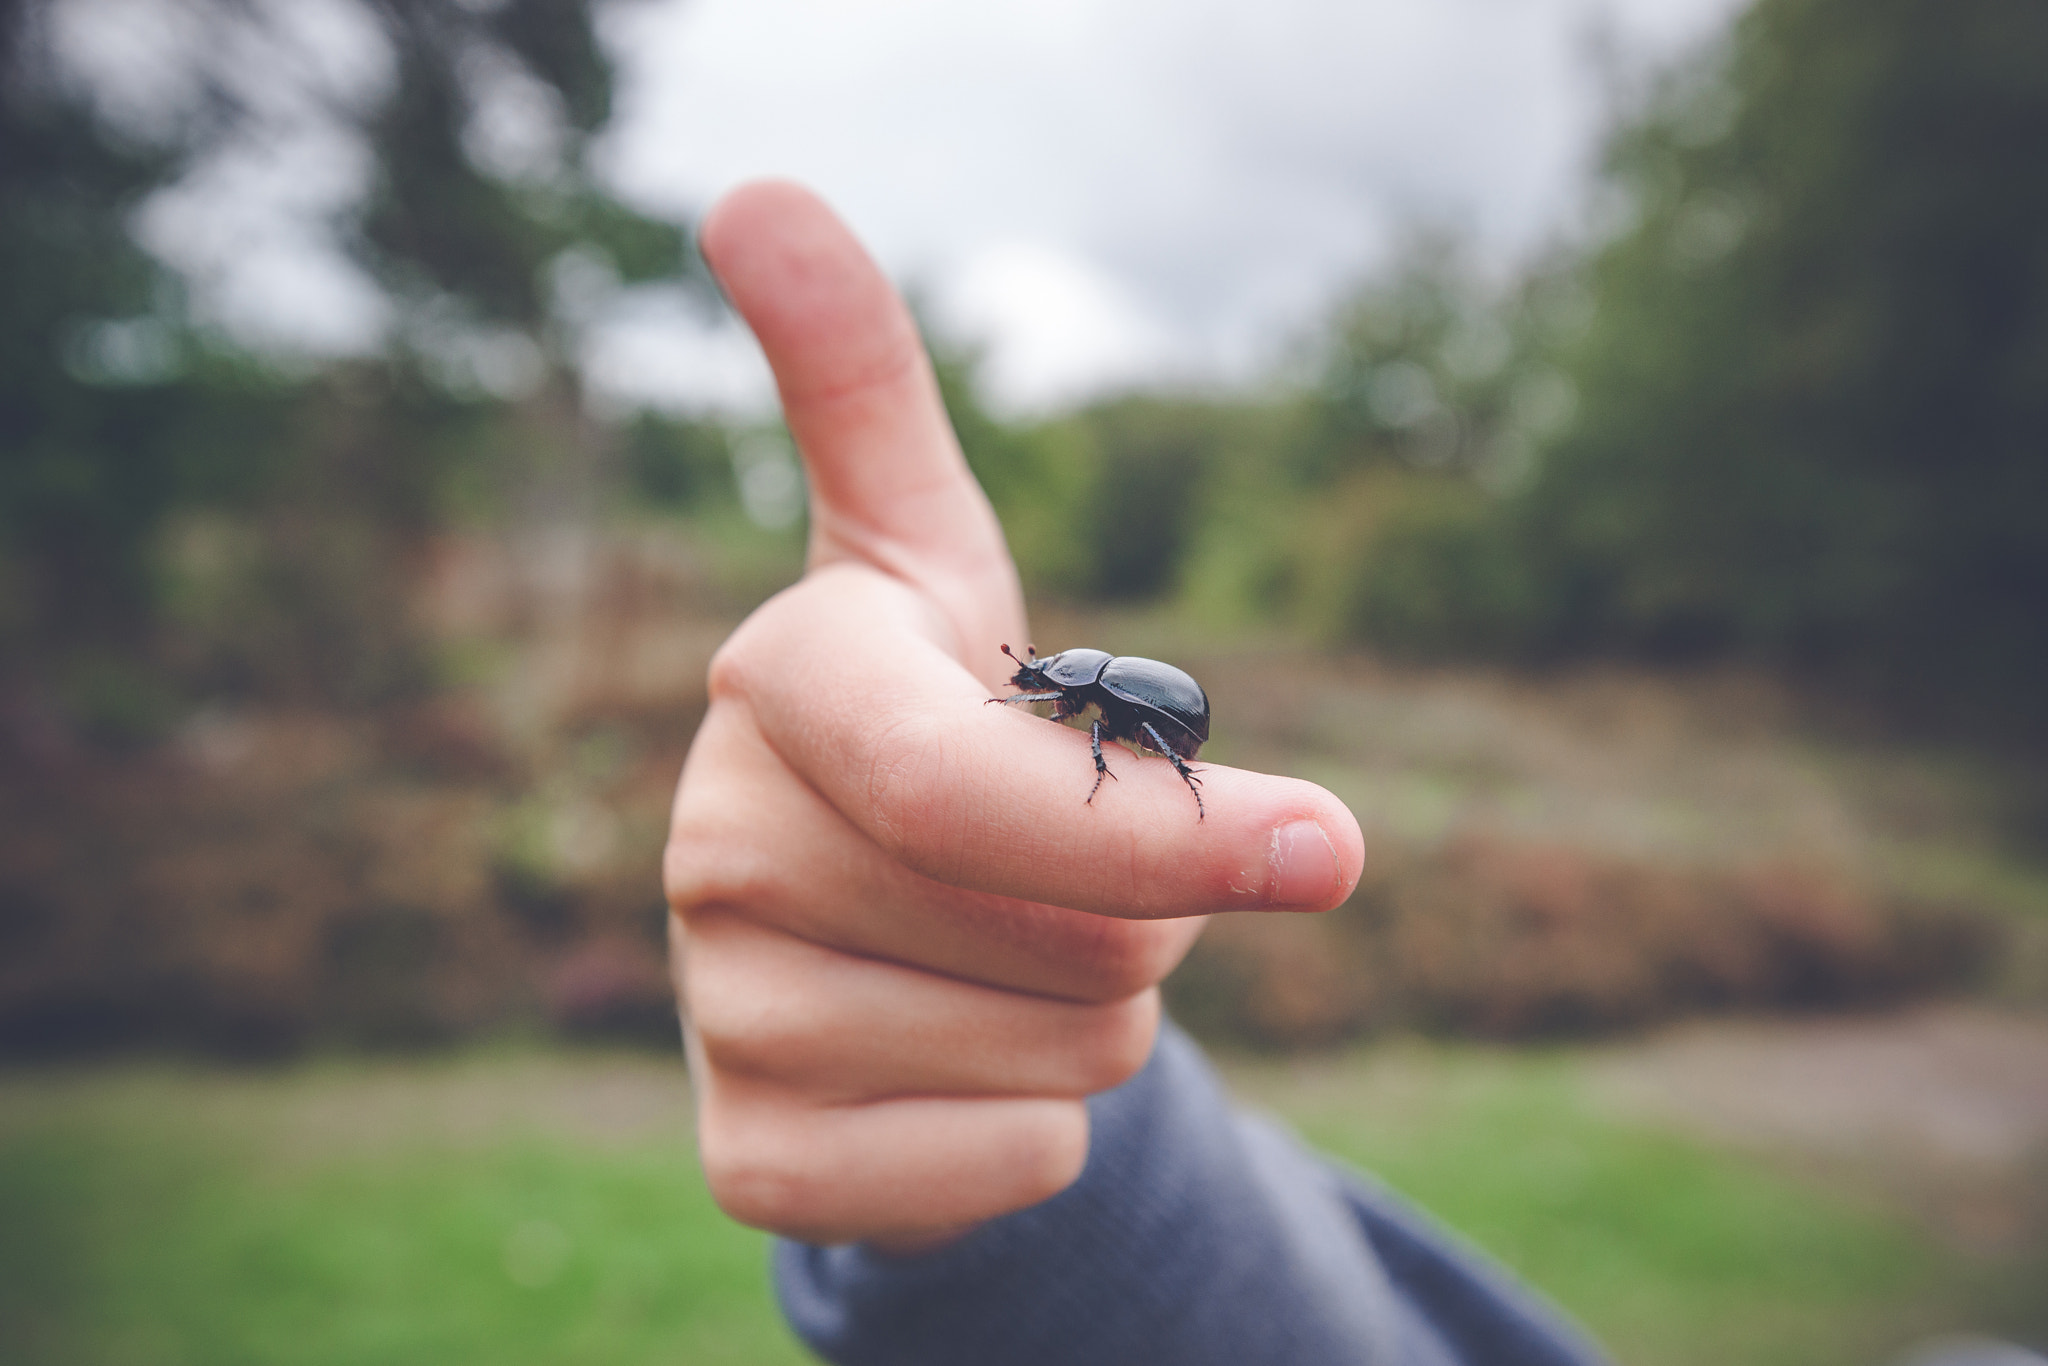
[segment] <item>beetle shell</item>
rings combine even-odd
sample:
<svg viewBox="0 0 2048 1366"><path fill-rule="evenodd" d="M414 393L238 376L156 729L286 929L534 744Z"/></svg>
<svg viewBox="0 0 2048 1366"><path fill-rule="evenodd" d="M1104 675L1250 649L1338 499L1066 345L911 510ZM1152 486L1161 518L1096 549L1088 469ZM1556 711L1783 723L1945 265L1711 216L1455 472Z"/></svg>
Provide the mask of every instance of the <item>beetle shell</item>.
<svg viewBox="0 0 2048 1366"><path fill-rule="evenodd" d="M1074 648L1036 661L1033 667L1036 673L1046 680L1062 687L1083 687L1098 681L1114 658L1109 652L1088 648Z"/></svg>
<svg viewBox="0 0 2048 1366"><path fill-rule="evenodd" d="M1186 672L1159 661L1141 657L1127 656L1110 658L1095 679L1112 696L1164 715L1186 732L1187 746L1175 745L1175 750L1184 758L1192 758L1209 736L1209 701L1199 683ZM1182 739L1166 731L1168 741Z"/></svg>

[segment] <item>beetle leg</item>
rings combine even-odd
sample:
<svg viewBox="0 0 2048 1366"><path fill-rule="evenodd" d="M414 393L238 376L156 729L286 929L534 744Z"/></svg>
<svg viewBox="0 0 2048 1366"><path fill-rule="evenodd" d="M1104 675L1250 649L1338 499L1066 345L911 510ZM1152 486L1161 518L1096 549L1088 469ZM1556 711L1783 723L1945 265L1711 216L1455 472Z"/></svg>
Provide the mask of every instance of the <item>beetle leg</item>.
<svg viewBox="0 0 2048 1366"><path fill-rule="evenodd" d="M1194 796L1198 807L1198 820L1205 819L1205 810L1199 790L1200 779L1180 755L1169 746L1151 722L1140 722L1140 727L1151 739L1158 751L1171 762Z"/></svg>
<svg viewBox="0 0 2048 1366"><path fill-rule="evenodd" d="M985 703L1006 703L1031 702L1045 700L1058 700L1064 696L1064 692L1045 692L1041 693L1020 693L1005 697L994 697L987 699Z"/></svg>
<svg viewBox="0 0 2048 1366"><path fill-rule="evenodd" d="M1068 689L1057 695L1059 699L1054 710L1054 720L1063 721L1082 714L1090 704L1083 693L1076 689Z"/></svg>
<svg viewBox="0 0 2048 1366"><path fill-rule="evenodd" d="M1105 775L1114 780L1117 776L1108 769L1102 751L1102 738L1104 730L1104 722L1098 719L1091 724L1091 747L1097 776L1086 802L1090 805Z"/></svg>

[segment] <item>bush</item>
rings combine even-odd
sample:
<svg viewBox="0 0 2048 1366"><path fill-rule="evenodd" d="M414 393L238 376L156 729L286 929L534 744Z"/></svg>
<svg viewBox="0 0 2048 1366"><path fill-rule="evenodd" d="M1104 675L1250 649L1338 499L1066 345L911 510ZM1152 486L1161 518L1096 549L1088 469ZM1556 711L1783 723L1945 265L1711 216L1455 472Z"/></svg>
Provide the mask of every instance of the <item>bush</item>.
<svg viewBox="0 0 2048 1366"><path fill-rule="evenodd" d="M1410 481L1403 496L1386 510L1353 571L1347 635L1402 657L1511 654L1527 639L1534 614L1535 590L1526 560L1519 554L1512 524L1501 506L1484 491L1469 484L1431 479Z"/></svg>
<svg viewBox="0 0 2048 1366"><path fill-rule="evenodd" d="M1194 1030L1216 1040L1276 1048L1328 1045L1373 1029L1408 1029L1499 1038L1581 1035L1636 1027L1705 1010L1794 1010L1882 1004L1971 983L1991 965L2002 939L1998 920L1963 908L1879 899L1832 870L1779 863L1738 869L1682 869L1605 856L1578 849L1467 835L1431 852L1406 854L1370 871L1350 901L1325 917L1239 916L1218 919L1168 987L1169 1006Z"/></svg>

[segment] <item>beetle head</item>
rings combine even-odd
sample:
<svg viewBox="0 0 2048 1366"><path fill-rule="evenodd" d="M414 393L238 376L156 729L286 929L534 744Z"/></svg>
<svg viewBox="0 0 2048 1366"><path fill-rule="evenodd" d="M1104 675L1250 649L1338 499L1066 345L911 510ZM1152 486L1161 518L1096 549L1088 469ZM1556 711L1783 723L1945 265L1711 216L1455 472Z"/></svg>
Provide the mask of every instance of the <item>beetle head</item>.
<svg viewBox="0 0 2048 1366"><path fill-rule="evenodd" d="M1020 666L1011 681L1013 686L1030 688L1043 681L1040 677L1043 667L1037 658L1035 646L1027 644L1027 653L1031 656L1029 661L1016 656L1006 643L1000 647L1003 652Z"/></svg>

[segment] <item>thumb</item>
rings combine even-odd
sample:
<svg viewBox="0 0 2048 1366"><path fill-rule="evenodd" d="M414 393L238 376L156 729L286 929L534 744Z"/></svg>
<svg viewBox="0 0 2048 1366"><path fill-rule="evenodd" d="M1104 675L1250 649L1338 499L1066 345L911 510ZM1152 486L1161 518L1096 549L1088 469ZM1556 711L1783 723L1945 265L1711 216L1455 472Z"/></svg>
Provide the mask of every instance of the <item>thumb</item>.
<svg viewBox="0 0 2048 1366"><path fill-rule="evenodd" d="M1021 595L1000 526L960 452L915 324L899 296L844 224L811 192L790 182L764 181L740 186L717 204L701 226L700 248L733 304L759 339L776 379L790 431L803 455L811 492L809 568L854 561L908 582L939 604L959 638L949 644L961 659L996 658L996 644L1024 635Z"/></svg>

